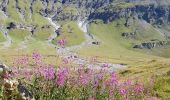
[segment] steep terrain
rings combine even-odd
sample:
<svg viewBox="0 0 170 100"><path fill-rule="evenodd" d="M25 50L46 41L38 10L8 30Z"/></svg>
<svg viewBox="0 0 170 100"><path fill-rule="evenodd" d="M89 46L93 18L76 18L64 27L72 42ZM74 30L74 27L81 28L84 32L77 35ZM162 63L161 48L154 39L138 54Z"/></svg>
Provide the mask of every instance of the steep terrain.
<svg viewBox="0 0 170 100"><path fill-rule="evenodd" d="M36 47L34 44L41 44L40 47L44 48L44 46L53 44L52 48L56 46L59 47L58 42L61 38L66 40L66 45L64 46L70 47L80 45L86 40L86 35L92 39L88 41L89 46L82 46L80 49L73 50L85 56L88 55L98 56L102 56L110 58L117 58L121 59L120 56L124 56L136 57L139 55L145 55L145 54L161 56L166 57L170 57L168 53L170 51L169 47L170 43L170 35L169 31L170 29L169 25L170 21L170 0L85 0L87 1L79 0L25 0L27 1L19 0L1 0L0 3L0 24L1 34L0 36L2 49L6 49L10 48L17 49L22 49L26 48L32 50ZM87 32L81 29L79 23L87 27L87 29L83 28L88 31ZM84 52L87 48L89 52ZM102 54L99 52L103 52Z"/></svg>

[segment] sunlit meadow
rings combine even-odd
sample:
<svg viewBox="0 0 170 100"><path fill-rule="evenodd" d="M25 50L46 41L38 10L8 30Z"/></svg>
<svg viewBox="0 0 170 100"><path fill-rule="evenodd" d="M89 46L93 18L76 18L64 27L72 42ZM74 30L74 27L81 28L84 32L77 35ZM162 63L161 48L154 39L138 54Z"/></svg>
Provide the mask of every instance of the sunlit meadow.
<svg viewBox="0 0 170 100"><path fill-rule="evenodd" d="M34 96L35 100L144 100L142 99L149 100L154 100L154 95L155 97L154 90L155 81L154 77L150 77L144 80L139 77L138 77L131 79L121 79L117 73L116 72L112 72L107 70L108 65L103 65L101 69L97 70L90 69L83 65L81 65L78 67L74 68L67 65L69 63L70 59L66 58L63 61L61 65L56 66L46 63L42 61L43 57L43 56L36 51L34 51L31 57L27 55L19 57L14 59L13 66L11 67L12 72L10 74L6 75L6 77L12 79L16 79L18 80L28 88Z"/></svg>

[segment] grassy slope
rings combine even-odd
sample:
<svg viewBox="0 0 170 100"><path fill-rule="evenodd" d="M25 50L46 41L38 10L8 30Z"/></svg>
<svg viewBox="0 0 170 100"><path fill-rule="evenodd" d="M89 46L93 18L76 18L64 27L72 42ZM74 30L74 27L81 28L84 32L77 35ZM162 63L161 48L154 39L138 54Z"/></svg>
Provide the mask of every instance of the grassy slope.
<svg viewBox="0 0 170 100"><path fill-rule="evenodd" d="M154 86L154 90L155 90L158 96L159 96L165 100L169 100L170 96L169 97L170 91L170 83L169 85L170 79L170 75L167 75L167 72L170 72L170 67L169 69L170 63L170 59L166 58L158 57L151 55L151 53L147 50L139 51L141 50L136 50L132 49L132 46L133 42L140 42L147 41L153 38L157 38L161 40L163 39L158 31L153 28L154 27L149 27L149 29L144 29L138 24L135 25L138 26L140 30L137 34L139 35L138 40L131 40L123 39L120 35L120 33L125 32L130 32L134 31L133 27L131 28L122 27L123 25L118 26L117 28L115 21L114 23L106 24L101 23L95 24L91 24L90 32L92 33L104 42L99 46L93 47L87 47L82 49L79 53L86 56L98 56L103 59L101 60L107 61L111 60L109 61L116 63L124 63L128 64L128 68L119 72L123 79L130 78L142 77L145 79L153 75L155 76L156 74L157 78L155 81L156 81L156 85ZM158 49L152 51L155 55L160 50ZM165 53L164 55L170 54L167 52L161 51ZM168 46L167 49L169 50ZM106 59L108 58L109 60Z"/></svg>
<svg viewBox="0 0 170 100"><path fill-rule="evenodd" d="M26 36L30 34L32 34L28 31L23 29L12 29L9 31L9 35L15 40L15 39L18 40L23 41Z"/></svg>
<svg viewBox="0 0 170 100"><path fill-rule="evenodd" d="M140 50L135 50L131 47L135 44L133 43L138 43L151 40L153 37L161 39L163 39L160 35L160 33L153 29L153 27L148 28L143 31L145 29L140 29L141 27L139 23L138 22L134 22L134 24L130 27L124 27L123 22L124 24L124 20L123 19L109 24L103 24L102 22L98 22L98 24L96 24L92 23L90 26L90 32L96 36L102 41L100 46L92 47L88 47L84 48L79 52L82 54L90 56L90 55L95 56L99 56L105 58L113 58L112 62L118 62L116 61L125 62L134 62L134 64L137 58L139 61L144 60L156 59L154 58L156 57L149 55L142 54L148 52L146 51L141 51L144 53L137 52ZM137 33L137 38L136 40L132 39L125 39L121 37L121 33L124 32L134 32L135 29L134 26L137 26L141 31ZM121 25L117 26L117 24L118 23ZM151 31L150 35L147 34ZM140 33L141 32L143 33ZM86 52L87 51L89 52Z"/></svg>
<svg viewBox="0 0 170 100"><path fill-rule="evenodd" d="M11 19L18 22L22 20L21 19L19 13L15 13L17 12L16 7L15 3L16 4L15 0L9 0L9 3L7 7L7 11Z"/></svg>
<svg viewBox="0 0 170 100"><path fill-rule="evenodd" d="M30 4L30 1L28 0L18 0L18 5L21 9L22 10L25 12L25 16L24 17L26 18L24 18L27 23L30 23L31 22L31 18L30 14L31 16L30 7L28 4Z"/></svg>
<svg viewBox="0 0 170 100"><path fill-rule="evenodd" d="M77 45L81 43L85 40L84 38L84 34L78 27L77 23L72 21L68 21L70 22L66 22L62 24L61 31L61 35L54 40L53 39L53 44L56 44L57 40L65 38L63 39L66 39L67 44L66 45L66 46ZM71 33L68 32L69 26L72 31Z"/></svg>
<svg viewBox="0 0 170 100"><path fill-rule="evenodd" d="M39 24L37 25L41 26L45 24L49 23L48 20L47 20L42 16L39 14L39 10L43 8L43 7L42 3L38 0L37 1L33 3L33 8L32 21L33 24Z"/></svg>
<svg viewBox="0 0 170 100"><path fill-rule="evenodd" d="M102 41L100 46L94 46L96 47L89 46L82 49L79 53L84 56L99 56L100 60L109 61L115 63L122 63L129 64L129 68L123 71L120 71L120 74L124 77L129 77L142 76L147 77L154 74L159 75L158 83L155 87L155 91L157 91L160 96L167 97L169 96L170 86L169 81L170 83L170 75L166 73L170 70L169 65L170 67L169 59L165 59L161 57L157 57L150 54L170 57L166 55L168 55L170 50L168 47L165 47L157 49L153 49L153 53L147 50L135 50L131 48L134 43L138 43L151 40L154 36L154 39L165 40L161 36L161 34L151 26L146 25L147 27L141 26L140 23L136 22L129 28L123 27L124 19L108 24L104 24L99 22L98 24L94 24L94 23L90 25L90 32L94 34L98 38ZM37 50L44 55L56 55L55 49L49 46L43 41L54 31L51 29L40 29L41 26L49 24L47 20L43 17L39 15L38 10L42 8L42 4L38 0L33 4L33 8L34 12L32 16L32 20L30 20L29 14L29 8L26 4L27 1L19 0L19 4L22 9L25 9L26 13L26 23L30 23L37 24L38 27L35 33L37 40L32 40L27 43L27 48L19 51L16 49L18 48L16 44L6 49L0 50L1 53L0 58L2 58L4 62L11 63L13 58L17 56L11 56L14 55L20 55L28 53L30 55L32 51ZM67 46L79 44L84 40L84 36L82 32L78 28L77 24L74 22L68 22L63 25L60 37L55 39L53 43L62 38L66 38L67 42ZM21 20L18 13L16 13L15 4L15 0L10 0L9 5L7 9L9 13L10 17L9 19L3 21L3 23L7 23L11 21L19 21ZM25 30L11 30L9 34L17 43L23 41L26 36L31 33ZM121 37L119 33L126 32L133 32L137 29L133 27L137 25L138 33L137 40L128 40ZM45 56L44 59L53 64L57 63L57 58L49 57ZM73 29L73 33L68 33L68 25ZM131 4L125 5L127 4L121 4L118 6L123 7L132 6ZM120 23L120 26L117 26L117 23ZM48 54L45 52L50 51ZM67 8L65 8L67 14ZM17 35L21 33L23 35ZM74 9L71 10L74 12ZM49 8L51 7L49 4ZM1 40L2 35L0 39Z"/></svg>
<svg viewBox="0 0 170 100"><path fill-rule="evenodd" d="M34 39L30 39L27 43L26 41L26 47L28 48L19 49L19 47L17 43L12 44L9 48L0 49L1 54L0 55L0 60L3 61L3 62L8 64L11 65L14 59L15 58L20 57L22 55L29 55L31 58L31 55L33 51L37 51L43 55L44 60L46 60L46 62L56 65L56 64L58 60L57 54L56 53L55 48L52 47L48 45L49 44L43 41L39 41ZM47 54L47 51L51 51L49 52ZM51 55L53 56L50 56Z"/></svg>
<svg viewBox="0 0 170 100"><path fill-rule="evenodd" d="M35 39L44 41L47 40L50 35L54 33L53 28L52 27L48 28L43 28L43 29L39 27L35 30L33 37L35 38Z"/></svg>
<svg viewBox="0 0 170 100"><path fill-rule="evenodd" d="M130 27L128 28L124 27L123 25L117 26L117 22L115 22L108 24L104 24L100 22L97 24L92 23L90 26L90 32L94 34L98 38L102 41L100 46L92 47L90 46L82 49L79 53L85 56L99 56L99 60L101 57L103 61L108 61L107 58L112 62L117 63L124 63L128 64L128 68L119 72L121 76L125 79L129 77L133 78L138 77L143 77L146 79L150 76L155 75L157 76L155 88L155 90L158 96L162 97L164 99L170 98L169 93L170 95L170 83L169 85L170 79L170 73L169 75L166 73L170 72L170 67L169 69L170 63L170 59L168 58L159 57L152 55L152 54L156 55L158 51L162 49L162 52L164 52L164 55L168 55L170 53L164 51L169 49L170 48L166 47L168 49L164 49L165 47L158 49L154 49L152 50L153 54L150 50L136 50L132 48L132 44L135 42L141 42L148 41L154 38L160 40L164 40L164 38L162 38L161 33L153 27L151 26L146 25L146 29L140 25L141 24L137 22ZM137 40L125 39L121 37L120 33L125 32L132 32L134 31L134 27L135 25L137 29L138 28L137 36ZM119 21L119 23L123 22L123 20Z"/></svg>

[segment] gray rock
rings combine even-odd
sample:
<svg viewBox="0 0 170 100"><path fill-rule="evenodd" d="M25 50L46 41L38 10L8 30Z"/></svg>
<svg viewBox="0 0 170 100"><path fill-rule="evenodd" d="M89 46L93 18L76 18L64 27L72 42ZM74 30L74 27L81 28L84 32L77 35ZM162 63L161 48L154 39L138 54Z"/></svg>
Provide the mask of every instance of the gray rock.
<svg viewBox="0 0 170 100"><path fill-rule="evenodd" d="M125 32L121 34L122 37L127 38L134 39L136 37L136 33L134 33L136 32L132 33Z"/></svg>
<svg viewBox="0 0 170 100"><path fill-rule="evenodd" d="M149 49L156 48L164 46L166 46L170 45L170 41L160 41L156 42L148 42L139 44L134 46L133 48L144 49Z"/></svg>

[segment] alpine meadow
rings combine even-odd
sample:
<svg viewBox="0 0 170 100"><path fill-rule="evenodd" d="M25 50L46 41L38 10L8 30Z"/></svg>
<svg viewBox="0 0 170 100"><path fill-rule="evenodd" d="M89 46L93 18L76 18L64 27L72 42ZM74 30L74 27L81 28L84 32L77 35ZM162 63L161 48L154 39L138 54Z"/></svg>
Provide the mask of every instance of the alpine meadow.
<svg viewBox="0 0 170 100"><path fill-rule="evenodd" d="M170 100L170 0L0 0L0 88L0 100Z"/></svg>

